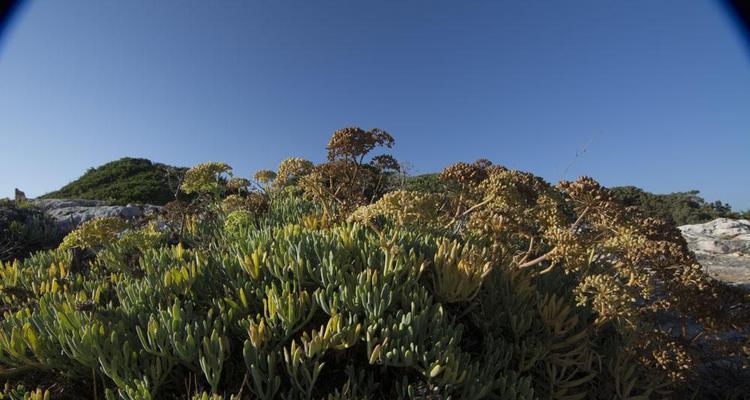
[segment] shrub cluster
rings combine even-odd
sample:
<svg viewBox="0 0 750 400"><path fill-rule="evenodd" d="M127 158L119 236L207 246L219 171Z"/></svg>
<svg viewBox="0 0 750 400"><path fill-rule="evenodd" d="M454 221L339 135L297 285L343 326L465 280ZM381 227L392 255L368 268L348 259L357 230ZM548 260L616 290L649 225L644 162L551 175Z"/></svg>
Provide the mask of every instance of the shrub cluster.
<svg viewBox="0 0 750 400"><path fill-rule="evenodd" d="M227 164L205 163L187 172L182 189L194 193L193 200L170 203L161 220L137 228L116 220L92 221L71 234L60 248L1 265L0 272L0 375L11 398L185 399L625 399L677 397L683 389L708 397L707 377L719 365L737 380L721 383L722 394L742 396L747 387L750 309L747 291L722 285L703 274L675 227L625 208L590 177L552 185L531 174L507 169L483 160L449 166L439 176L442 192L384 191L381 184L399 166L389 155L371 157L372 150L393 146L393 138L383 131L348 128L334 133L326 162L317 165L297 157L282 162L277 171L259 171L253 180L238 178Z"/></svg>
<svg viewBox="0 0 750 400"><path fill-rule="evenodd" d="M41 198L83 199L100 200L120 204L136 203L162 205L174 199L181 181L184 176L186 169L152 162L146 159L130 158L123 158L89 170L79 178L56 191L45 194Z"/></svg>
<svg viewBox="0 0 750 400"><path fill-rule="evenodd" d="M702 198L697 190L665 194L653 194L632 186L611 188L612 192L624 205L637 207L640 211L649 216L673 221L677 225L693 224L706 222L718 218L750 218L750 210L743 212L734 212L730 205L720 201L708 202Z"/></svg>
<svg viewBox="0 0 750 400"><path fill-rule="evenodd" d="M0 200L0 261L11 261L18 258L23 258L35 251L52 248L56 246L62 238L62 234L55 226L43 213L26 202L18 202L10 200Z"/></svg>

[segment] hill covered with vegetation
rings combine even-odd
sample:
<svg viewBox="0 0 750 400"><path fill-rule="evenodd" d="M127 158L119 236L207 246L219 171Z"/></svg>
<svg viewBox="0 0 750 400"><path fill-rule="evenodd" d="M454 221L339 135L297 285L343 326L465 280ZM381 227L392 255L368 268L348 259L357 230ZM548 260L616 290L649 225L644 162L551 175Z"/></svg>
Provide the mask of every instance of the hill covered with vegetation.
<svg viewBox="0 0 750 400"><path fill-rule="evenodd" d="M153 162L146 159L134 158L123 158L88 170L79 178L56 191L45 194L40 198L71 198L101 200L111 202L115 204L144 203L162 205L174 199L180 180L186 169Z"/></svg>
<svg viewBox="0 0 750 400"><path fill-rule="evenodd" d="M188 399L566 399L740 398L750 390L750 293L706 276L674 226L622 206L611 192L588 177L552 185L529 173L507 169L484 160L450 165L439 174L440 193L388 188L385 183L400 166L390 155L372 153L392 147L395 139L384 131L347 128L335 132L327 146L327 161L319 164L292 156L273 170L258 171L251 180L234 175L231 166L220 162L201 163L187 171L179 189L189 197L168 204L159 220L135 225L113 217L88 221L64 238L60 247L0 267L0 380L13 398Z"/></svg>

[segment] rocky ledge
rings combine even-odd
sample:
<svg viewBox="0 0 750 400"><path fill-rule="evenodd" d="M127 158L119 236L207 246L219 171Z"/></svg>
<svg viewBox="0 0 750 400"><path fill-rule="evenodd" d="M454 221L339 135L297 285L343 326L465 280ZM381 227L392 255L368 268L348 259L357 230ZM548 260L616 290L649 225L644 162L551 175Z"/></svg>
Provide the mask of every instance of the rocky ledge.
<svg viewBox="0 0 750 400"><path fill-rule="evenodd" d="M738 220L720 218L706 223L680 226L679 228L689 247L695 254L708 273L725 282L750 287L750 221L742 219Z"/></svg>
<svg viewBox="0 0 750 400"><path fill-rule="evenodd" d="M102 201L92 200L68 199L44 199L40 200L32 200L33 204L44 212L55 224L61 231L66 232L72 231L76 227L84 222L95 218L104 217L119 217L130 220L137 219L147 215L159 212L160 207L151 205L135 205L129 204L124 206L112 205Z"/></svg>

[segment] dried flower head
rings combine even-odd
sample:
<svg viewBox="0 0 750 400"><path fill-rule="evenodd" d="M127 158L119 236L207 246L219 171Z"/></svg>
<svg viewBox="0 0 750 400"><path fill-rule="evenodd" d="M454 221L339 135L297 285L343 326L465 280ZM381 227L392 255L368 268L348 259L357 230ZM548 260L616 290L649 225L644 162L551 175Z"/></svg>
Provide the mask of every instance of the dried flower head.
<svg viewBox="0 0 750 400"><path fill-rule="evenodd" d="M620 324L630 328L635 326L636 306L636 300L626 287L616 280L614 276L603 274L586 276L576 288L576 297L579 306L586 306L590 305L597 313L596 324L601 325L609 321L615 321Z"/></svg>
<svg viewBox="0 0 750 400"><path fill-rule="evenodd" d="M236 191L241 190L247 190L250 184L250 182L248 179L240 177L232 177L227 183L227 189Z"/></svg>
<svg viewBox="0 0 750 400"><path fill-rule="evenodd" d="M265 213L268 209L268 199L266 195L256 192L249 192L249 193L242 195L233 194L226 197L222 202L222 209L226 212L230 213L239 210L251 213L256 216Z"/></svg>
<svg viewBox="0 0 750 400"><path fill-rule="evenodd" d="M428 225L442 225L446 223L444 209L444 199L439 194L405 191L400 190L387 193L375 203L358 208L349 217L349 221L369 222L378 216L383 216L393 220L398 226L413 225L420 225L424 227Z"/></svg>
<svg viewBox="0 0 750 400"><path fill-rule="evenodd" d="M478 184L487 178L486 170L479 165L462 162L458 162L447 167L440 173L439 178L446 182L456 184L464 188Z"/></svg>
<svg viewBox="0 0 750 400"><path fill-rule="evenodd" d="M292 157L282 161L279 166L274 183L274 187L279 188L283 188L284 186L296 184L298 179L310 173L314 166L312 162L298 157Z"/></svg>
<svg viewBox="0 0 750 400"><path fill-rule="evenodd" d="M349 159L353 161L361 160L364 156L377 147L392 147L395 141L391 135L384 131L376 128L366 131L358 127L349 127L335 131L329 142L327 147L328 153L328 160L331 161L338 159Z"/></svg>
<svg viewBox="0 0 750 400"><path fill-rule="evenodd" d="M276 172L269 170L262 169L257 171L254 175L254 180L261 184L266 185L272 182L277 176Z"/></svg>
<svg viewBox="0 0 750 400"><path fill-rule="evenodd" d="M221 189L221 183L224 175L231 175L231 168L228 164L221 162L206 162L189 169L186 173L181 187L182 191L188 194L195 193L214 193Z"/></svg>

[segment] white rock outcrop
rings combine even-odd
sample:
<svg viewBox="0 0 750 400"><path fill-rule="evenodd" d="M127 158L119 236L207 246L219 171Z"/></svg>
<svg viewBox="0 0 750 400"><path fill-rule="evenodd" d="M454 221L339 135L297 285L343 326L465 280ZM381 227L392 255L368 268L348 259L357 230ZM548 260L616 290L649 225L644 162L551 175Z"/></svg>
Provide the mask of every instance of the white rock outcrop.
<svg viewBox="0 0 750 400"><path fill-rule="evenodd" d="M719 218L706 223L680 226L679 228L687 241L690 248L697 253L728 255L732 254L741 255L750 255L750 220L736 220L725 218Z"/></svg>
<svg viewBox="0 0 750 400"><path fill-rule="evenodd" d="M736 220L724 218L720 218L706 223L680 226L679 228L687 242L689 248L695 253L698 260L708 273L725 282L750 287L750 220Z"/></svg>
<svg viewBox="0 0 750 400"><path fill-rule="evenodd" d="M66 199L44 199L33 201L35 205L51 218L54 223L64 232L68 232L74 229L83 222L96 218L103 217L118 217L126 219L135 219L150 214L159 212L160 207L151 205L134 205L130 204L123 206L109 205L105 202L94 200Z"/></svg>

